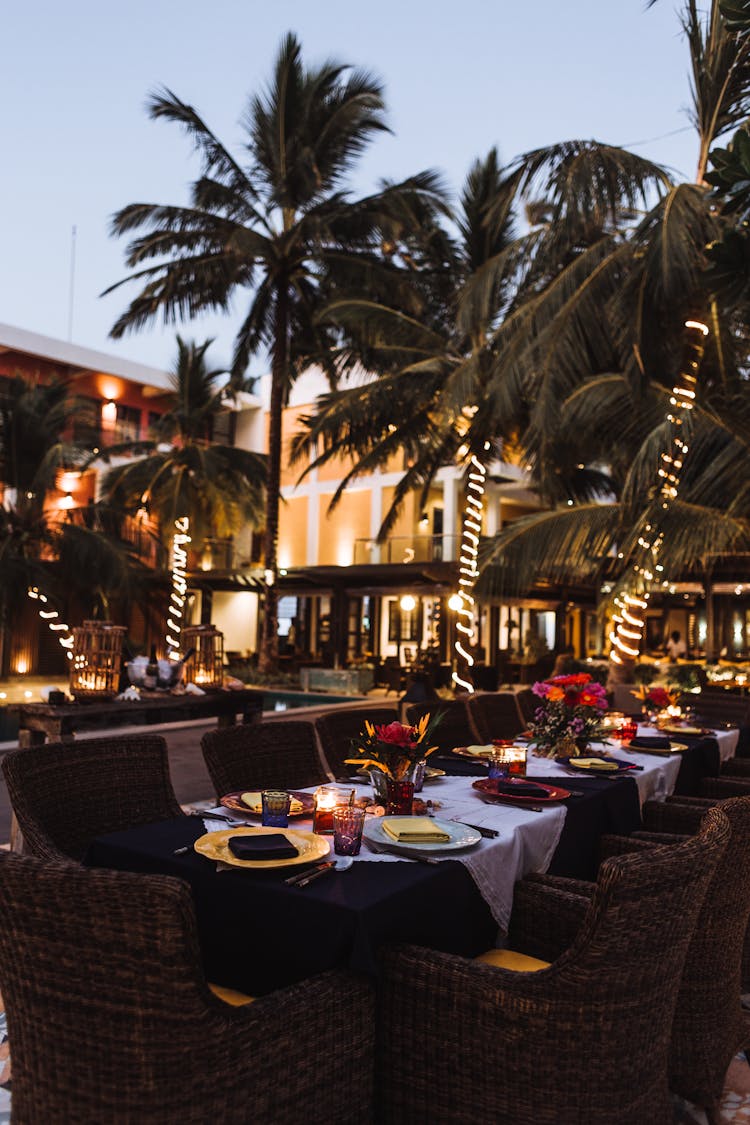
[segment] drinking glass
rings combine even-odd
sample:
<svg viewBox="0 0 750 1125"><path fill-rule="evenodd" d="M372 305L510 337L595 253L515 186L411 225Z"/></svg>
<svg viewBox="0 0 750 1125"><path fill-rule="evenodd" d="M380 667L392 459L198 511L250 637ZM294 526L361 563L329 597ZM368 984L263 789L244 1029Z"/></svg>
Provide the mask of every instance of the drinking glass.
<svg viewBox="0 0 750 1125"><path fill-rule="evenodd" d="M389 779L387 783L388 796L387 815L413 815L414 784L412 781Z"/></svg>
<svg viewBox="0 0 750 1125"><path fill-rule="evenodd" d="M264 790L262 794L262 825L273 827L287 827L291 800L289 794L280 790Z"/></svg>
<svg viewBox="0 0 750 1125"><path fill-rule="evenodd" d="M511 758L509 772L511 777L526 777L527 769L527 750L525 746L514 746L511 750Z"/></svg>
<svg viewBox="0 0 750 1125"><path fill-rule="evenodd" d="M365 814L364 809L352 806L340 806L335 808L332 815L333 823L334 851L336 855L351 856L358 855L360 851Z"/></svg>
<svg viewBox="0 0 750 1125"><path fill-rule="evenodd" d="M489 756L488 761L488 777L491 779L505 779L509 776L511 759L508 748L504 747L495 747Z"/></svg>

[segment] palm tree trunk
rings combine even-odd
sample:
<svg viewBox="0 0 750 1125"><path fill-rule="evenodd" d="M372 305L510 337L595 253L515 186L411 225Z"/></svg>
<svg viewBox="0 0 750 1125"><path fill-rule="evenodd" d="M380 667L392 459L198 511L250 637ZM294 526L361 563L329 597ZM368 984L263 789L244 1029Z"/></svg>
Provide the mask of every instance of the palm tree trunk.
<svg viewBox="0 0 750 1125"><path fill-rule="evenodd" d="M266 674L276 670L278 663L278 593L277 586L278 570L277 561L284 392L288 375L288 293L286 284L282 282L278 287L276 303L269 414L268 461L265 531L263 545L265 576L265 597L259 665L259 671Z"/></svg>

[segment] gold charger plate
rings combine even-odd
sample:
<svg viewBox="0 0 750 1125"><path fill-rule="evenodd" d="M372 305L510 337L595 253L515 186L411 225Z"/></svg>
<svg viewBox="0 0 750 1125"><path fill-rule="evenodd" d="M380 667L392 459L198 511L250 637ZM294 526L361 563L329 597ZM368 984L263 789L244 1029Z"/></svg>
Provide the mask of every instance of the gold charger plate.
<svg viewBox="0 0 750 1125"><path fill-rule="evenodd" d="M708 728L688 725L686 726L666 725L658 728L667 734L699 736L705 735Z"/></svg>
<svg viewBox="0 0 750 1125"><path fill-rule="evenodd" d="M477 745L455 747L452 752L456 755L473 759L482 759L487 758L491 755L495 748L493 744Z"/></svg>
<svg viewBox="0 0 750 1125"><path fill-rule="evenodd" d="M668 750L647 747L633 746L629 743L625 744L630 751L634 753L639 753L660 756L669 756L676 753L681 753L689 749L687 744L674 742L670 742L670 746Z"/></svg>
<svg viewBox="0 0 750 1125"><path fill-rule="evenodd" d="M243 868L256 869L266 869L300 865L321 859L329 854L330 846L328 838L309 832L269 827L247 827L249 828L231 829L207 833L195 841L194 848L197 853L215 861ZM281 833L300 851L297 857L275 860L241 860L232 853L228 846L228 841L231 837Z"/></svg>

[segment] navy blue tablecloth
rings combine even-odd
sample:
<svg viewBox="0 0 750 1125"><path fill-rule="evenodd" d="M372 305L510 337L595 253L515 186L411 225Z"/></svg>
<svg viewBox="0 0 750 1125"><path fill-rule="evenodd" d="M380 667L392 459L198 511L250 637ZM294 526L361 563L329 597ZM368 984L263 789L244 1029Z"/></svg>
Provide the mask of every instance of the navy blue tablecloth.
<svg viewBox="0 0 750 1125"><path fill-rule="evenodd" d="M174 849L197 840L205 831L201 820L186 817L98 837L89 848L84 861L88 866L178 876L189 883L193 891L205 971L209 980L258 996L331 968L344 966L374 974L379 945L406 942L471 957L495 945L497 925L463 864L447 860L433 867L417 863L356 863L349 871L329 874L301 890L286 886L282 880L290 874L289 868L255 872L248 869L217 873L216 864L192 851L175 857Z"/></svg>

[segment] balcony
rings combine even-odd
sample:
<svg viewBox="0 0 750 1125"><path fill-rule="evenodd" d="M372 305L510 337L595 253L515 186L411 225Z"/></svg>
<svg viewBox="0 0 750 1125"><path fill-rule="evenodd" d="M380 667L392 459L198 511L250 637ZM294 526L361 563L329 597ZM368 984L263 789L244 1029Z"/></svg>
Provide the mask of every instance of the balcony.
<svg viewBox="0 0 750 1125"><path fill-rule="evenodd" d="M410 536L391 537L384 544L378 544L371 540L359 539L354 541L353 565L407 563L428 563L454 560L458 556L459 537L443 535L416 535Z"/></svg>

